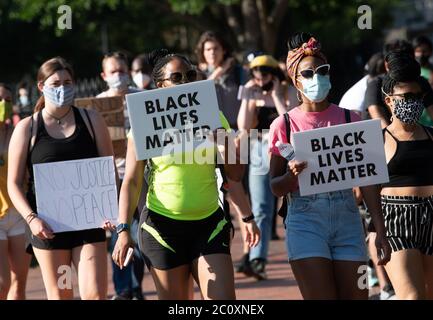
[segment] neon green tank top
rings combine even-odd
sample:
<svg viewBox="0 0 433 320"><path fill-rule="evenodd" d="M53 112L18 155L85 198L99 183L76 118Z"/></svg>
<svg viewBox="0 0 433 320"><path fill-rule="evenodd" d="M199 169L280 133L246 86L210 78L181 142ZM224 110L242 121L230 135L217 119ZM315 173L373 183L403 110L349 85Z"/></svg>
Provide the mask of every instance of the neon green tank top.
<svg viewBox="0 0 433 320"><path fill-rule="evenodd" d="M171 155L152 158L150 162L151 167L151 171L149 179L149 187L146 204L149 209L164 216L177 220L200 220L208 217L218 209L218 192L217 179L215 170L216 166L214 162L208 163L203 163L192 157L193 151L172 156ZM215 159L216 149L213 144L212 147L204 148L200 150L201 155L200 159ZM224 115L220 111L220 119L224 129L229 131L230 127L228 122ZM174 163L174 159L180 159L190 159L190 162L180 161Z"/></svg>

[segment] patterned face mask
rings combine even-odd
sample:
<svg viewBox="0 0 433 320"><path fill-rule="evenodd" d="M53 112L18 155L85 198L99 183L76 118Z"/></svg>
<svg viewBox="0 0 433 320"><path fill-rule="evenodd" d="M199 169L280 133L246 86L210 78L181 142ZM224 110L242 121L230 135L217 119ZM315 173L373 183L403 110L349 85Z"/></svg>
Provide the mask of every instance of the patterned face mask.
<svg viewBox="0 0 433 320"><path fill-rule="evenodd" d="M396 118L406 124L411 125L416 124L419 120L423 112L424 108L424 104L422 99L393 99L394 105L394 113Z"/></svg>

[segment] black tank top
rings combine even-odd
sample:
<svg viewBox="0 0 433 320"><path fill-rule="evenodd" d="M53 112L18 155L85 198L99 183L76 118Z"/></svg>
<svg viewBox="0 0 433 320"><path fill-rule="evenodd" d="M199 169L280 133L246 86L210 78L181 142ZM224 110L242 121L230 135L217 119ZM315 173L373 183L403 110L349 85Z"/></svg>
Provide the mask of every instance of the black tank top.
<svg viewBox="0 0 433 320"><path fill-rule="evenodd" d="M433 128L423 127L428 137L429 138L424 140L406 141L400 141L390 133L390 132L387 128L383 129L383 133L388 132L391 137L396 141L397 147L394 155L388 163L389 183L383 184L382 187L395 187L418 186L422 186L433 185L433 139L429 136L433 135Z"/></svg>
<svg viewBox="0 0 433 320"><path fill-rule="evenodd" d="M72 107L74 113L75 123L75 130L73 134L67 138L59 139L52 138L46 130L41 111L37 117L37 132L34 143L33 149L29 150L27 161L27 167L30 173L27 197L32 209L36 211L36 201L34 187L33 164L45 163L63 161L74 160L98 157L98 153L96 144L89 131L79 111L76 107ZM89 123L91 123L89 118Z"/></svg>

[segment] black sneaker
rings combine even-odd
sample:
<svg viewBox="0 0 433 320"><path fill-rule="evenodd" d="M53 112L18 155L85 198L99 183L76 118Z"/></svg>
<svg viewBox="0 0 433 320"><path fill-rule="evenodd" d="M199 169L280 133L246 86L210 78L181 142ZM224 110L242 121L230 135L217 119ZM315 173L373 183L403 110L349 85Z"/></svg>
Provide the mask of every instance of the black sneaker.
<svg viewBox="0 0 433 320"><path fill-rule="evenodd" d="M266 260L259 258L252 260L250 263L252 274L252 276L258 280L265 280L267 279L267 275L265 270L266 264Z"/></svg>
<svg viewBox="0 0 433 320"><path fill-rule="evenodd" d="M247 253L248 254L244 254L240 260L235 266L235 272L240 273L242 273L244 271L246 264L249 264L249 254Z"/></svg>
<svg viewBox="0 0 433 320"><path fill-rule="evenodd" d="M135 292L132 296L132 300L145 300L145 299L142 293L140 292Z"/></svg>
<svg viewBox="0 0 433 320"><path fill-rule="evenodd" d="M131 300L132 298L132 296L130 292L123 292L120 294L116 294L110 299L113 300Z"/></svg>

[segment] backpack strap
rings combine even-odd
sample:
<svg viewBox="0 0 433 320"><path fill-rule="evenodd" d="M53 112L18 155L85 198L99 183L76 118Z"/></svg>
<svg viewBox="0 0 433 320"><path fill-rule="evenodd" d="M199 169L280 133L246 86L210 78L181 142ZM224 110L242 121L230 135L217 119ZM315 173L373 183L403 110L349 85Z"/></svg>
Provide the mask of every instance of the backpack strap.
<svg viewBox="0 0 433 320"><path fill-rule="evenodd" d="M351 119L350 110L344 108L345 118L346 123L351 123Z"/></svg>
<svg viewBox="0 0 433 320"><path fill-rule="evenodd" d="M291 135L290 119L287 111L284 115L285 123L286 133L287 143L290 143L290 133Z"/></svg>

